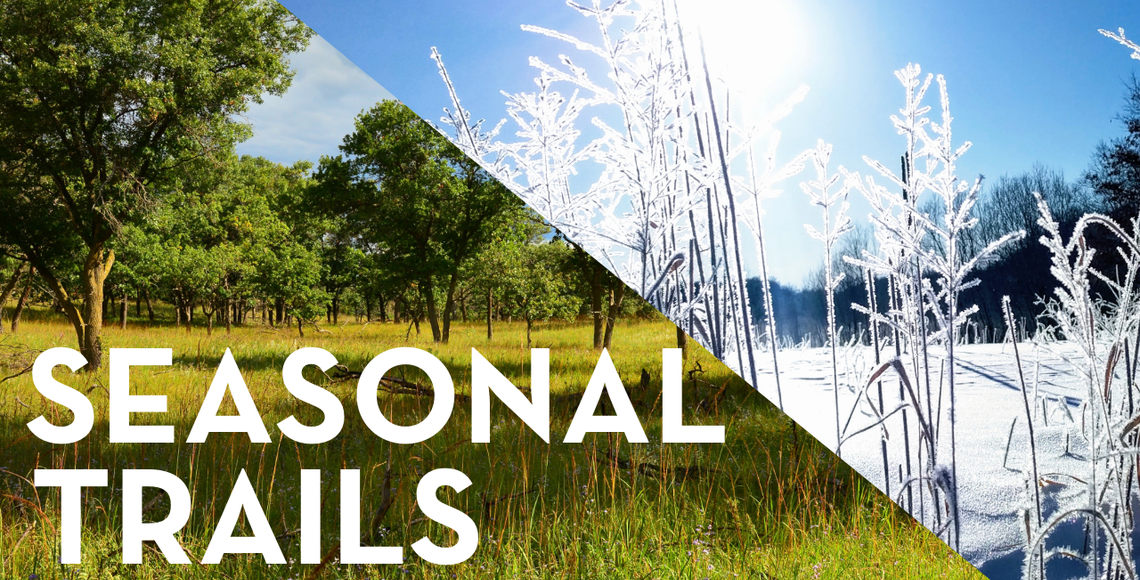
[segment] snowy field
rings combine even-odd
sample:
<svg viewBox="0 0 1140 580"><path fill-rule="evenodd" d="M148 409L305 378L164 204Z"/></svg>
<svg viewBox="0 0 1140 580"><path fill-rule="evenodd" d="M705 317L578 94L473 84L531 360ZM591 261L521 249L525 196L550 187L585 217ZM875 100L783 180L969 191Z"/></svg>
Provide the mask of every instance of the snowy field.
<svg viewBox="0 0 1140 580"><path fill-rule="evenodd" d="M957 348L957 456L962 515L961 554L993 578L1019 578L1025 537L1023 506L1028 505L1029 442L1023 401L1012 344L965 345ZM1080 406L1086 389L1067 361L1076 354L1074 346L1065 343L1040 346L1024 342L1019 346L1034 413L1043 501L1046 514L1086 494L1087 487L1078 481L1088 470L1086 442L1080 437ZM832 449L836 448L835 417L829 348L779 351L784 408L795 421ZM882 449L883 429L875 428L847 439L840 450L842 458L882 490L886 490ZM840 350L840 413L844 423L857 399L857 390L877 367L871 347L851 347ZM909 504L905 492L900 495L899 466L905 459L902 416L898 414L885 421L888 462L893 476L890 485L890 496L905 507ZM893 409L899 401L899 377L888 371L881 376L885 409ZM857 409L846 431L851 434L876 422L865 401ZM941 420L947 424L949 392L945 377L933 376L931 384L942 385ZM760 378L761 392L776 402L776 387L770 370ZM918 432L913 414L909 419L911 461L917 466ZM916 517L921 509L917 485L910 488ZM946 440L938 452L949 462L950 444ZM931 369L944 367L943 360L931 360ZM942 348L932 347L931 356L942 355ZM877 386L871 391L877 404Z"/></svg>

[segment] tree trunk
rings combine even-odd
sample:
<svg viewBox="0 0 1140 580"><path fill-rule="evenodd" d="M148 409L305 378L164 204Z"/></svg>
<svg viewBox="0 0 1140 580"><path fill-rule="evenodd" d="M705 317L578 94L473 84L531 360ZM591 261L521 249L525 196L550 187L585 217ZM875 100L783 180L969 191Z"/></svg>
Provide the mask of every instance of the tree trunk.
<svg viewBox="0 0 1140 580"><path fill-rule="evenodd" d="M22 263L17 268L13 275L0 294L0 334L3 334L3 309L11 296L25 270L27 263Z"/></svg>
<svg viewBox="0 0 1140 580"><path fill-rule="evenodd" d="M150 295L149 288L145 289L143 294L147 310L148 321L152 323L155 321L155 315Z"/></svg>
<svg viewBox="0 0 1140 580"><path fill-rule="evenodd" d="M332 320L333 324L339 324L339 309L340 303L339 296L337 295L332 298Z"/></svg>
<svg viewBox="0 0 1140 580"><path fill-rule="evenodd" d="M71 323L76 333L81 353L89 363L83 369L89 373L102 367L102 352L101 337L103 306L103 285L107 274L112 268L115 256L113 251L104 252L103 243L99 243L90 248L81 272L81 279L83 295L83 306L82 310L74 303L63 285L42 260L29 256Z"/></svg>
<svg viewBox="0 0 1140 580"><path fill-rule="evenodd" d="M89 313L89 309L80 310L72 300L66 289L42 260L29 256L33 265L47 284L61 310L67 317L76 332L81 351L89 362L85 370L92 370L91 366L96 363L101 365L101 349L87 349L88 338L91 334L85 318ZM114 253L110 252L106 262L100 261L101 251L94 259L90 254L84 266L84 282L88 281L88 274L95 270L95 264L99 265L96 273L100 274L110 269L114 259ZM93 303L97 307L102 305L102 276L91 276L97 282L99 296L88 296L85 305ZM101 320L101 311L96 308L95 311ZM89 353L100 355L96 357L87 356ZM95 345L99 346L96 339Z"/></svg>
<svg viewBox="0 0 1140 580"><path fill-rule="evenodd" d="M611 291L610 301L604 337L603 348L610 348L614 326L617 317L625 294L626 288L624 284L619 283L616 289Z"/></svg>
<svg viewBox="0 0 1140 580"><path fill-rule="evenodd" d="M277 298L275 304L276 325L280 325L284 319L284 298Z"/></svg>
<svg viewBox="0 0 1140 580"><path fill-rule="evenodd" d="M11 331L14 333L18 331L19 323L22 313L27 304L31 292L33 279L34 269L27 277L27 281L23 292L18 301L12 316Z"/></svg>
<svg viewBox="0 0 1140 580"><path fill-rule="evenodd" d="M222 306L225 329L227 335L231 334L232 330L233 306L227 297Z"/></svg>
<svg viewBox="0 0 1140 580"><path fill-rule="evenodd" d="M527 337L527 347L529 350L532 346L532 320L528 317L526 321Z"/></svg>
<svg viewBox="0 0 1140 580"><path fill-rule="evenodd" d="M120 317L120 329L126 329L128 316L129 299L125 289L121 296Z"/></svg>
<svg viewBox="0 0 1140 580"><path fill-rule="evenodd" d="M434 287L430 277L425 280L421 286L427 312L428 320L432 331L433 341L438 343L444 342L440 324L439 316L434 299Z"/></svg>
<svg viewBox="0 0 1140 580"><path fill-rule="evenodd" d="M678 325L676 329L677 337L677 348L681 348L683 360L688 358L688 337L684 330Z"/></svg>
<svg viewBox="0 0 1140 580"><path fill-rule="evenodd" d="M593 317L593 349L599 349L603 348L603 341L606 317L602 304L603 294L603 286L600 277L595 266L590 282L591 298L591 309Z"/></svg>
<svg viewBox="0 0 1140 580"><path fill-rule="evenodd" d="M103 315L102 311L104 283L114 261L114 251L107 252L105 258L103 247L101 243L90 250L83 268L82 280L85 306L84 320L86 324L77 329L80 338L81 352L88 361L87 370L93 371L102 367L102 350L101 335Z"/></svg>
<svg viewBox="0 0 1140 580"><path fill-rule="evenodd" d="M206 324L207 336L212 336L213 318L214 311L207 311L205 303L204 302L202 306L202 310L205 320ZM215 306L215 312L216 310L216 304Z"/></svg>
<svg viewBox="0 0 1140 580"><path fill-rule="evenodd" d="M448 287L443 316L442 342L445 343L449 342L450 329L451 323L455 308L455 293L459 277L458 271L451 275Z"/></svg>
<svg viewBox="0 0 1140 580"><path fill-rule="evenodd" d="M302 317L296 317L297 325L298 330L300 338L304 338L303 326L303 322L301 318Z"/></svg>
<svg viewBox="0 0 1140 580"><path fill-rule="evenodd" d="M493 339L493 328L492 324L493 312L493 294L491 289L487 289L487 305L486 316L487 340L490 341Z"/></svg>

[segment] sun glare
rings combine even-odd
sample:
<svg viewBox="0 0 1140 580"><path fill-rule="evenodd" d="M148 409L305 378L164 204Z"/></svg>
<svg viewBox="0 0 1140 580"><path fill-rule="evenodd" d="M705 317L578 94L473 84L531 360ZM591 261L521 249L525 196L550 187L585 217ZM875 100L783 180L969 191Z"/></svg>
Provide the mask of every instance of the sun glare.
<svg viewBox="0 0 1140 580"><path fill-rule="evenodd" d="M728 82L734 93L742 93L747 98L764 100L785 97L789 86L800 83L792 74L802 64L806 49L800 13L790 0L683 0L679 6L682 22L687 24L694 38L698 27L703 36L706 54L713 74Z"/></svg>

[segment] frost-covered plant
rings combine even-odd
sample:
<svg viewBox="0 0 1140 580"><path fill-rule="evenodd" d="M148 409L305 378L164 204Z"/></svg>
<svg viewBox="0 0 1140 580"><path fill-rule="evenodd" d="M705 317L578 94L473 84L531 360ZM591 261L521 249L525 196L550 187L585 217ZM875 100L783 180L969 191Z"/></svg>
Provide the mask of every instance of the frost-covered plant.
<svg viewBox="0 0 1140 580"><path fill-rule="evenodd" d="M551 89L552 77L544 72L535 79L539 91L531 93L502 94L507 97L507 113L519 129L517 134L523 140L503 145L504 150L522 175L529 187L523 194L533 208L576 235L588 227L590 216L585 203L574 203L570 181L576 173L576 166L589 158L593 150L593 144L578 150L577 143L581 133L575 125L579 115L593 101L578 97L578 91L574 91L568 99Z"/></svg>
<svg viewBox="0 0 1140 580"><path fill-rule="evenodd" d="M591 7L569 4L598 23L598 42L587 42L547 28L524 26L526 30L568 42L605 62L607 83L597 80L584 68L576 65L570 57L562 54L559 68L532 57L531 64L552 81L568 83L588 93L591 104L617 110L619 123L614 125L597 115L589 121L602 134L589 146L591 158L602 165L602 174L579 199L589 201L600 215L588 228L564 228L567 234L588 246L617 246L610 254L630 252L621 276L653 304L661 304L661 297L652 295L663 289L654 282L665 273L677 251L675 232L688 200L678 194L684 169L691 160L687 144L678 133L692 112L685 89L688 74L676 52L675 34L663 5L640 6L638 11L622 1L604 7L596 1ZM546 175L528 175L528 185L545 187ZM623 30L617 21L624 18L632 19L632 27ZM533 142L532 138L520 132L519 136Z"/></svg>
<svg viewBox="0 0 1140 580"><path fill-rule="evenodd" d="M1127 48L1133 51L1131 55L1132 59L1140 60L1140 45L1126 37L1125 32L1123 28L1119 28L1116 33L1103 29L1099 29L1098 32L1103 35L1116 41Z"/></svg>
<svg viewBox="0 0 1140 580"><path fill-rule="evenodd" d="M952 120L945 80L940 74L937 78L941 98L942 122L930 124L933 137L921 132L928 166L935 163L938 167L927 185L940 204L941 222L924 223L924 228L936 242L933 246L943 251L925 250L923 260L936 277L938 292L931 294L931 286L924 286L938 329L935 337L945 346L948 368L946 375L949 393L948 422L950 429L950 460L953 516L955 545L959 545L960 530L957 497L956 393L955 386L956 363L954 350L959 338L958 331L978 308L973 305L962 309L959 299L961 292L978 284L969 278L977 266L991 257L1005 244L1025 236L1021 231L1006 233L973 256L962 255L962 233L975 226L979 220L971 213L981 189L981 178L974 180L973 184L960 180L956 173L957 160L971 147L969 141L956 148L952 141Z"/></svg>
<svg viewBox="0 0 1140 580"><path fill-rule="evenodd" d="M699 45L699 36L683 31L674 6L667 3L594 0L589 6L569 1L567 5L598 24L591 40L532 25L522 28L569 44L603 66L589 70L563 54L556 65L532 56L537 92L507 94L507 115L516 127L515 141L498 138L502 122L488 133L464 110L438 53L432 51L453 102L443 118L457 144L503 179L530 205L724 361L756 385L758 340L754 340L740 229L746 227L761 239L759 200L777 194L773 184L803 169L800 157L785 165L776 164L773 137L762 173L750 168L748 177L734 174L734 160L752 149L753 141L802 99L806 89L799 90L761 126L742 128L728 121L727 91L715 87L702 56L695 68L686 43ZM770 292L766 291L767 333L775 367L776 335ZM757 211L753 222L743 209L751 201ZM767 289L766 261L762 249L760 259ZM600 165L600 170L580 171L586 163ZM585 129L597 136L583 144ZM586 184L585 175L598 175Z"/></svg>
<svg viewBox="0 0 1140 580"><path fill-rule="evenodd" d="M744 216L744 223L752 234L758 250L766 331L773 367L779 408L783 409L783 397L778 360L778 339L768 266L766 243L763 226L764 211L761 201L778 196L782 192L775 187L780 182L802 171L806 158L811 157L811 151L806 151L785 164L781 164L775 159L782 132L771 128L769 144L764 156L764 169L758 176L751 139L748 139L748 180L736 179L737 187L752 199L753 214ZM770 129L774 123L789 114L794 106L806 97L807 87L802 87L775 109L765 122L761 129Z"/></svg>
<svg viewBox="0 0 1140 580"><path fill-rule="evenodd" d="M922 245L927 233L919 220L918 199L924 192L934 169L928 165L925 172L918 172L916 162L921 152L930 108L923 103L934 75L922 77L920 67L912 64L894 73L905 90L905 104L899 115L890 117L896 129L907 141L902 163L902 174L898 175L879 162L864 156L865 162L898 190L880 184L872 175L862 179L858 173L846 172L850 181L872 205L871 218L879 251L874 254L865 252L861 258L845 258L850 262L890 281L889 309L886 313L866 312L872 319L893 329L896 340L896 358L885 362L872 376L876 379L888 369L894 369L900 380L900 401L893 410L881 413L871 408L877 416L876 424L882 424L895 413L900 413L905 424L909 410L918 421L919 445L916 451L920 471L914 474L909 449L906 458L906 478L895 493L900 504L905 491L908 497L916 486L919 493L917 517L926 524L941 531L941 516L936 509L934 522L927 521L925 493L931 493L931 505L936 507L940 486L943 482L938 477L936 422L930 394L929 354L927 350L929 305L924 294L923 264L921 260ZM873 381L867 381L859 399L871 403L869 388ZM845 436L849 438L865 430L860 429ZM907 507L913 512L915 506L909 500ZM901 357L904 353L909 356L906 364ZM909 443L909 434L903 434Z"/></svg>
<svg viewBox="0 0 1140 580"><path fill-rule="evenodd" d="M1042 195L1035 192L1044 235L1039 239L1051 254L1051 271L1058 284L1052 299L1045 303L1044 328L1049 335L1076 345L1080 354L1068 360L1085 385L1086 393L1080 407L1079 435L1088 443L1087 472L1080 474L1086 487L1083 500L1065 501L1046 519L1040 513L1026 540L1024 576L1027 580L1045 577L1045 566L1051 558L1060 556L1081 561L1094 578L1137 578L1133 557L1134 507L1137 496L1140 416L1134 401L1137 360L1135 347L1140 343L1140 292L1136 292L1140 269L1140 218L1132 219L1131 234L1107 216L1092 213L1078 219L1067 242ZM1114 276L1109 276L1093 267L1096 250L1090 246L1088 232L1092 227L1107 230L1120 260ZM1061 524L1075 519L1084 521L1088 545L1081 551L1065 545L1046 545ZM1132 50L1132 58L1140 60L1140 46L1126 38L1123 28L1117 32L1098 31ZM1096 280L1111 293L1111 299L1102 299L1092 288Z"/></svg>
<svg viewBox="0 0 1140 580"><path fill-rule="evenodd" d="M516 170L507 163L502 150L502 145L497 139L504 122L500 122L490 131L482 131L483 119L472 121L472 115L462 106L457 92L443 63L442 57L436 48L432 47L431 58L436 62L441 76L447 88L454 109L444 107L444 116L440 121L446 126L452 127L454 134L448 136L467 155L480 163L492 174L509 187L515 185Z"/></svg>
<svg viewBox="0 0 1140 580"><path fill-rule="evenodd" d="M902 405L911 407L921 423L919 458L923 471L902 484L919 483L931 493L935 531L946 536L953 546L960 546L960 520L957 490L955 352L960 330L977 307L960 305L960 293L978 283L969 279L975 269L1005 244L1024 235L1021 231L1006 234L971 256L964 254L963 234L978 223L972 212L981 189L981 178L969 183L957 176L957 160L970 149L971 143L953 144L949 97L944 76L922 75L920 67L912 64L895 73L907 93L901 117L892 116L893 125L908 140L900 177L880 163L865 157L866 162L898 190L879 184L870 175L863 181L857 174L847 173L853 184L859 188L874 209L870 217L881 252L849 260L891 280L896 291L895 306L884 316L855 304L875 321L891 325L908 342L910 376L919 380L918 389L904 394ZM939 457L943 410L940 384L935 392L929 344L942 344L946 352L948 449L949 459ZM939 90L941 117L937 123L926 117L932 108L923 104L927 90L936 77ZM925 195L932 198L937 211L927 213L918 202ZM890 366L902 375L906 369L896 361L888 361L876 373L876 377ZM867 382L863 398L872 406ZM925 500L920 500L920 511L924 512Z"/></svg>
<svg viewBox="0 0 1140 580"><path fill-rule="evenodd" d="M1027 551L1025 578L1044 577L1044 564L1059 554L1073 559L1074 551L1065 546L1046 550L1036 559L1053 531L1061 524L1076 517L1086 519L1092 546L1079 557L1094 576L1112 578L1122 577L1137 578L1132 557L1132 511L1138 450L1134 431L1140 426L1140 415L1135 415L1133 396L1133 369L1127 369L1123 389L1115 379L1122 359L1127 358L1128 338L1137 332L1140 309L1136 287L1140 266L1140 234L1129 234L1107 216L1088 213L1077 222L1067 243L1046 203L1037 195L1041 226L1046 231L1040 240L1051 253L1051 270L1058 283L1054 300L1047 304L1045 318L1055 333L1077 345L1082 356L1071 362L1088 387L1081 408L1081 432L1089 447L1085 505L1064 505L1032 533ZM1093 225L1106 228L1121 245L1117 249L1125 268L1123 278L1111 278L1092 267L1096 251L1088 245L1087 230ZM1113 294L1111 303L1097 299L1090 284L1093 278L1105 283ZM1106 541L1106 558L1101 562L1099 548L1101 533ZM1133 232L1140 223L1133 221Z"/></svg>
<svg viewBox="0 0 1140 580"><path fill-rule="evenodd" d="M820 139L811 156L817 179L800 183L801 187L813 205L821 208L823 227L822 232L809 224L804 225L811 237L823 243L824 247L825 296L826 300L828 342L830 346L832 369L832 382L836 423L836 454L841 457L842 441L840 423L837 342L835 323L835 292L845 277L843 273L833 276L833 251L841 236L852 229L851 221L846 213L850 206L847 197L850 191L849 182L845 181L839 188L832 192L841 177L840 173L829 174L828 166L833 146ZM833 210L837 205L839 209L832 215Z"/></svg>
<svg viewBox="0 0 1140 580"><path fill-rule="evenodd" d="M676 250L677 219L689 205L684 197L675 195L682 184L691 155L682 133L692 109L686 71L676 56L676 31L671 29L662 4L636 10L626 1L603 7L598 1L590 7L569 3L571 7L597 22L600 40L591 43L547 28L524 25L523 29L567 42L606 63L599 82L567 55L560 56L561 69L533 56L529 63L538 70L538 92L507 94L507 113L517 126L515 142L497 142L480 147L468 137L469 113L449 111L443 122L456 128L453 138L475 156L485 160L492 155L507 161L512 170L497 173L508 176L519 195L553 224L609 266L622 269L623 279L645 294L673 261ZM593 184L575 189L570 181L585 160L601 163L602 173ZM609 109L589 121L602 135L582 146L579 118L586 109ZM441 60L435 55L457 111L462 111ZM568 99L552 88L555 83L573 85L574 91ZM634 25L627 29L619 27L631 19ZM621 124L611 126L615 111Z"/></svg>

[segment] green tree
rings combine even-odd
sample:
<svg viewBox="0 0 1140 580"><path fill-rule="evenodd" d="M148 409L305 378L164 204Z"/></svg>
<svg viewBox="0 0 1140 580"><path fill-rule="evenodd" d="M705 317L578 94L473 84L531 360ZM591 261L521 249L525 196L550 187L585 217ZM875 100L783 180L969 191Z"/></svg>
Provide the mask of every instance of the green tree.
<svg viewBox="0 0 1140 580"><path fill-rule="evenodd" d="M255 298L274 299L291 312L305 310L302 322L316 320L307 314L322 298L311 289L320 283L321 265L318 252L324 221L307 218L299 204L304 200L301 192L310 186L306 173L312 165L304 161L289 168L258 157L216 156L185 163L168 182L157 207L143 223L129 226L115 242L115 248L124 258L115 275L121 278L130 276L129 283L159 286L176 308L176 324L189 320L195 308L202 308L208 333L212 332L215 322L224 323L228 332Z"/></svg>
<svg viewBox="0 0 1140 580"><path fill-rule="evenodd" d="M285 55L305 48L311 32L278 3L255 0L208 2L184 0L5 0L0 3L0 159L0 203L8 212L0 227L0 242L17 246L38 270L74 327L89 369L100 368L103 284L116 259L108 243L127 225L137 222L155 207L156 194L169 171L187 160L227 149L249 131L234 118L264 94L283 94L292 77ZM60 266L79 266L78 297L73 297Z"/></svg>
<svg viewBox="0 0 1140 580"><path fill-rule="evenodd" d="M448 341L457 292L464 265L479 253L505 221L518 219L524 207L519 199L426 122L401 103L386 100L358 116L354 132L345 137L340 156L322 158L317 177L316 199L327 211L345 220L349 227L370 239L383 253L389 267L417 285L435 341Z"/></svg>
<svg viewBox="0 0 1140 580"><path fill-rule="evenodd" d="M526 245L515 248L513 263L503 274L503 297L506 308L514 316L526 321L528 349L532 343L532 331L534 323L552 318L570 319L577 314L581 302L574 294L562 273L564 264L570 251L568 247L559 241Z"/></svg>
<svg viewBox="0 0 1140 580"><path fill-rule="evenodd" d="M593 349L610 348L615 323L622 311L625 300L627 287L622 281L582 248L566 240L572 246L564 263L566 268L576 272L578 283L583 291L587 294L593 323ZM565 239L560 233L558 238Z"/></svg>
<svg viewBox="0 0 1140 580"><path fill-rule="evenodd" d="M526 245L539 243L552 230L535 211L529 208L524 208L521 219L505 221L466 269L465 276L470 294L482 302L485 316L487 339L493 340L493 319L498 305L503 303L513 281L512 277L504 274L516 270Z"/></svg>
<svg viewBox="0 0 1140 580"><path fill-rule="evenodd" d="M261 274L261 284L273 295L280 299L284 307L295 321L299 335L304 337L304 324L314 325L317 319L325 313L329 300L328 294L320 287L321 275L321 263L317 253L301 244L287 242L275 251L264 251L258 264L258 269Z"/></svg>
<svg viewBox="0 0 1140 580"><path fill-rule="evenodd" d="M123 233L115 243L116 255L120 256L120 265L114 272L123 277L129 284L133 285L140 296L146 303L148 319L154 323L155 315L152 303L152 296L160 289L168 259L159 235L145 224L134 224L125 228Z"/></svg>
<svg viewBox="0 0 1140 580"><path fill-rule="evenodd" d="M353 245L354 241L344 228L340 226L322 236L319 250L322 267L321 283L329 297L330 303L327 319L334 324L338 323L343 296L361 283L367 261L364 252Z"/></svg>
<svg viewBox="0 0 1140 580"><path fill-rule="evenodd" d="M309 195L315 184L309 174L313 165L305 160L286 167L261 158L248 158L243 179L247 187L260 192L277 226L273 234L248 247L249 261L256 266L256 292L275 301L279 316L291 315L302 337L305 324L314 325L330 304L330 294L322 286L326 266L322 260L322 251L336 224L313 209Z"/></svg>

